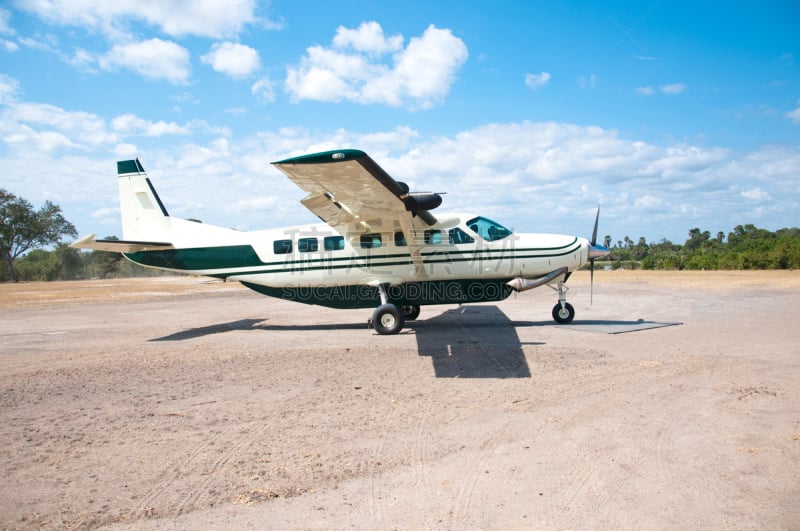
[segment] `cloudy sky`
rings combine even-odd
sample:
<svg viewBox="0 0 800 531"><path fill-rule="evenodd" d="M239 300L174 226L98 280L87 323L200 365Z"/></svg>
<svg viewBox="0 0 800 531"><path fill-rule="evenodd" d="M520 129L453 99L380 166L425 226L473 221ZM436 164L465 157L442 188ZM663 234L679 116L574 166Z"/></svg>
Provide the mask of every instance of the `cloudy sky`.
<svg viewBox="0 0 800 531"><path fill-rule="evenodd" d="M57 202L82 234L120 235L114 161L139 157L172 215L245 230L316 222L298 201L304 194L268 163L312 151L351 147L365 150L396 179L411 183L412 190L447 192L442 209L481 213L522 231L590 235L596 205L602 206L600 234L657 242L663 238L682 243L693 226L716 233L748 222L771 230L800 224L800 5L793 0L753 2L641 1L372 1L140 0L12 0L0 6L0 186L39 205L46 200Z"/></svg>

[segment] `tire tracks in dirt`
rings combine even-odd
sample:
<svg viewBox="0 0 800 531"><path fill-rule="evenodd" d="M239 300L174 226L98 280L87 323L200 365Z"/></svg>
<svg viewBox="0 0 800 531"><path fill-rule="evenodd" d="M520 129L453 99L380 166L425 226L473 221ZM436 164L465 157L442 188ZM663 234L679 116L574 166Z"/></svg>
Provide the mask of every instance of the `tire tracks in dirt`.
<svg viewBox="0 0 800 531"><path fill-rule="evenodd" d="M225 479L220 473L238 455L261 439L265 431L272 425L265 421L251 421L243 426L239 425L235 429L220 430L210 436L205 434L201 443L193 447L179 459L159 474L154 481L154 486L127 515L127 519L132 521L142 517L151 517L178 516L202 506L215 484ZM198 474L190 472L201 468L200 475L202 479L196 483L187 483ZM216 452L220 454L214 460L209 458Z"/></svg>
<svg viewBox="0 0 800 531"><path fill-rule="evenodd" d="M648 426L656 424L653 443L645 447L650 449L628 455L601 447L582 457L574 457L564 468L581 472L567 483L558 495L560 501L550 500L545 521L552 525L567 520L573 527L587 523L577 515L593 514L601 518L602 510L637 473L646 460L656 459L655 467L662 471L666 465L658 449L664 438L669 436L684 412L683 401L679 400L683 390L677 389L671 393L660 395L644 404L645 412L635 413L631 421L613 423L619 427L610 432L602 434L605 441L626 441L646 431ZM659 363L656 371L642 371L642 365L619 372L580 382L581 397L586 397L612 391L615 387L649 389L656 380L667 380L679 377L684 381L687 374L701 379L716 366L717 359L695 358L665 365ZM579 424L583 425L587 419L598 416L598 411L588 407L580 409L560 424L559 429L566 433ZM612 525L616 522L598 521L600 525ZM576 510L576 505L580 505L580 510Z"/></svg>
<svg viewBox="0 0 800 531"><path fill-rule="evenodd" d="M444 527L450 529L464 529L475 527L475 522L470 521L470 511L473 507L482 505L483 500L475 504L476 489L491 468L490 462L500 446L508 442L516 427L516 421L506 421L479 443L475 451L469 454L473 456L462 469L468 471L465 478L460 484L458 491L452 502L451 508L447 512L447 523ZM497 476L492 480L497 481ZM507 479L507 473L503 480Z"/></svg>
<svg viewBox="0 0 800 531"><path fill-rule="evenodd" d="M252 421L248 428L236 430L235 443L212 463L211 467L203 473L205 477L198 486L191 489L183 496L181 501L176 506L174 510L175 514L180 515L189 510L202 506L202 502L211 491L213 486L220 480L219 474L233 458L241 454L244 449L252 445L262 438L262 434L270 428L271 424L259 421Z"/></svg>

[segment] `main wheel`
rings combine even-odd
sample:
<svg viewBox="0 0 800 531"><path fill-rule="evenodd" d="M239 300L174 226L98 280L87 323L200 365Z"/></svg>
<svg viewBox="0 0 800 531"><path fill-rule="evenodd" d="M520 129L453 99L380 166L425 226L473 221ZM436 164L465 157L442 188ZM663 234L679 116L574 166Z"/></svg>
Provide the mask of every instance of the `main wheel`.
<svg viewBox="0 0 800 531"><path fill-rule="evenodd" d="M372 320L373 327L378 334L385 335L390 335L399 333L402 329L404 325L404 319L403 314L398 307L392 304L383 304L376 309L373 313Z"/></svg>
<svg viewBox="0 0 800 531"><path fill-rule="evenodd" d="M400 311L401 310L406 321L412 321L417 319L420 313L420 305L405 305L400 307Z"/></svg>
<svg viewBox="0 0 800 531"><path fill-rule="evenodd" d="M563 309L560 303L559 303L554 306L552 312L552 316L555 321L560 324L566 324L570 323L573 319L575 315L575 311L572 305L568 303L565 303Z"/></svg>

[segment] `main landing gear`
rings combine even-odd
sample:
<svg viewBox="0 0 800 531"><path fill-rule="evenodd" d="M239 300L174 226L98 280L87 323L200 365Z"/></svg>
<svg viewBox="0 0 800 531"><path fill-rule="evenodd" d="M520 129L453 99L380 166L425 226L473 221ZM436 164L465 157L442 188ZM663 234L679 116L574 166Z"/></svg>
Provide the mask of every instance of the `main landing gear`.
<svg viewBox="0 0 800 531"><path fill-rule="evenodd" d="M547 285L558 292L558 298L559 302L555 305L552 311L552 316L555 321L560 324L568 324L574 319L575 311L572 305L566 301L566 294L569 289L563 281L562 281L555 287Z"/></svg>
<svg viewBox="0 0 800 531"><path fill-rule="evenodd" d="M408 305L398 306L390 302L387 293L387 286L382 284L378 286L381 301L381 305L374 310L372 317L372 326L378 334L385 335L393 335L399 333L404 326L406 320L411 321L416 319L420 313L420 306L416 305Z"/></svg>

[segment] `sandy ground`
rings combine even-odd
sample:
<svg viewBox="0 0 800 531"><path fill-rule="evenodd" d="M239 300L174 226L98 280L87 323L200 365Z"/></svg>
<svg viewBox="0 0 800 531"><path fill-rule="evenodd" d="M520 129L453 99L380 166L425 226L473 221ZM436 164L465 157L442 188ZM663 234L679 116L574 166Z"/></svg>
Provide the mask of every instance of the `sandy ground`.
<svg viewBox="0 0 800 531"><path fill-rule="evenodd" d="M136 529L241 528L425 528L458 529L673 528L798 529L800 516L800 272L690 273L598 272L591 308L586 273L573 276L570 300L577 309L576 321L676 321L683 325L614 335L555 326L549 317L556 295L543 287L497 304L429 307L398 336L378 336L366 328L369 310L337 311L268 299L240 287L186 277L0 286L0 529L119 527Z"/></svg>

